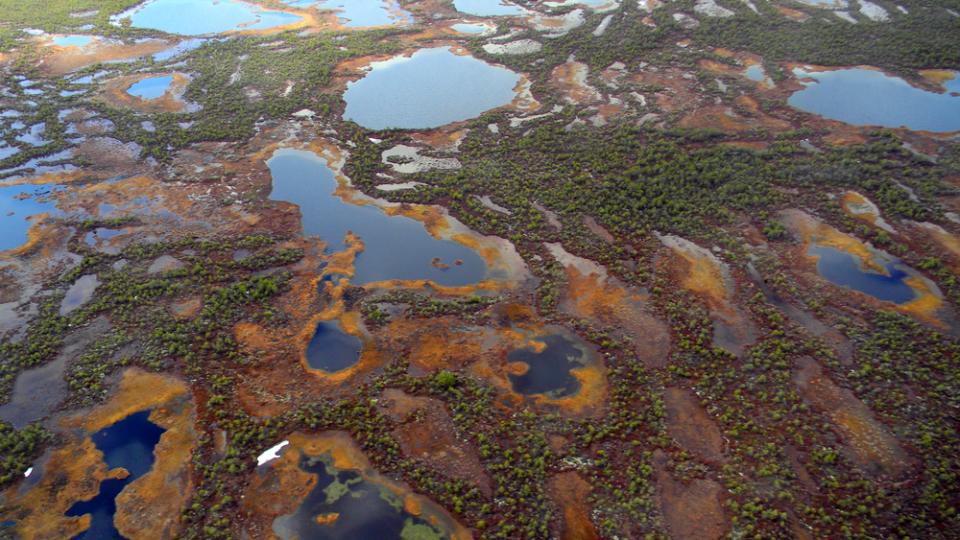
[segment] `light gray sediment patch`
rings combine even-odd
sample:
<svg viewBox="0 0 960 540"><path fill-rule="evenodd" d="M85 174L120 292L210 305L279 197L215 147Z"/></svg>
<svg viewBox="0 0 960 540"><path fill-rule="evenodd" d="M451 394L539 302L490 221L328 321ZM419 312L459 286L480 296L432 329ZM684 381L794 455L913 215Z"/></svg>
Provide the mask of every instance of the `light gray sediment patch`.
<svg viewBox="0 0 960 540"><path fill-rule="evenodd" d="M496 55L523 55L536 53L543 49L541 43L531 39L522 39L501 44L497 43L487 43L482 47L485 52Z"/></svg>
<svg viewBox="0 0 960 540"><path fill-rule="evenodd" d="M456 170L463 167L457 158L440 158L420 155L420 148L404 145L397 145L381 153L382 163L389 165L396 172L402 174L412 174L424 172L434 169L443 170Z"/></svg>

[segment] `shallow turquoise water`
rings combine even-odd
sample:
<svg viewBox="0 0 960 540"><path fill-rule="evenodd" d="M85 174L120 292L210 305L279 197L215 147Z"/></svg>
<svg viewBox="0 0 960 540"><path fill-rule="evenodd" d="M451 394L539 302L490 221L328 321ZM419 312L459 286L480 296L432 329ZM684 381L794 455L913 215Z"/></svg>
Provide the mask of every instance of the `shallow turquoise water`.
<svg viewBox="0 0 960 540"><path fill-rule="evenodd" d="M168 89L173 80L173 76L160 76L142 79L128 88L127 93L145 99L155 99L161 97Z"/></svg>
<svg viewBox="0 0 960 540"><path fill-rule="evenodd" d="M57 36L52 39L55 46L66 47L72 46L79 47L84 47L93 41L93 36L79 35L66 35L64 36Z"/></svg>
<svg viewBox="0 0 960 540"><path fill-rule="evenodd" d="M494 66L472 57L455 55L446 47L421 50L409 57L399 56L387 61L376 63L364 78L349 84L344 96L347 106L343 117L370 129L402 128L406 129L431 128L475 117L488 110L510 103L516 95L514 89L520 79L519 75L505 68Z"/></svg>
<svg viewBox="0 0 960 540"><path fill-rule="evenodd" d="M437 239L430 235L422 223L406 216L389 216L376 206L348 204L334 194L337 184L333 173L322 158L311 152L288 149L281 149L267 162L273 177L271 200L286 201L299 206L304 235L318 236L325 242L330 252L346 249L343 240L349 230L365 242L364 250L357 256L355 274L350 282L356 285L391 279L428 279L442 285L465 285L481 281L486 275L486 264L476 252L454 241ZM439 258L449 268L439 268L433 264L433 258Z"/></svg>
<svg viewBox="0 0 960 540"><path fill-rule="evenodd" d="M916 297L915 291L903 281L911 275L897 260L879 261L890 275L885 275L871 271L864 270L854 256L838 249L812 244L808 250L808 254L818 256L817 269L820 275L832 283L864 293L880 300L901 304L911 301Z"/></svg>
<svg viewBox="0 0 960 540"><path fill-rule="evenodd" d="M502 0L454 0L454 6L458 11L469 14L479 16L515 16L527 13L522 7Z"/></svg>
<svg viewBox="0 0 960 540"><path fill-rule="evenodd" d="M490 28L484 24L474 23L460 23L452 25L452 29L458 32L468 34L479 34L486 31Z"/></svg>
<svg viewBox="0 0 960 540"><path fill-rule="evenodd" d="M794 74L799 78L814 78L816 82L802 82L806 88L794 93L787 102L795 108L854 125L874 125L893 128L898 127L936 132L948 132L960 130L960 97L944 93L931 92L912 86L901 78L889 76L877 71L857 68L820 72L808 72L796 67ZM955 79L947 83L949 88L960 88Z"/></svg>
<svg viewBox="0 0 960 540"><path fill-rule="evenodd" d="M149 0L128 11L112 17L114 24L129 16L133 27L158 30L174 34L189 35L203 35L238 30L265 29L294 23L302 19L298 15L282 12L265 10L258 6L237 0Z"/></svg>

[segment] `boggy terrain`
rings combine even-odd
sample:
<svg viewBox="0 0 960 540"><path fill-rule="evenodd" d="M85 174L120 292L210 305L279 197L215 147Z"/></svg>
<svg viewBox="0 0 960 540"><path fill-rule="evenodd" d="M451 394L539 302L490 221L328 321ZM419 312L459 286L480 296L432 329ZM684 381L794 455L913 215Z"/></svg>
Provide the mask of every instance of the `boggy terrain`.
<svg viewBox="0 0 960 540"><path fill-rule="evenodd" d="M218 0L51 0L38 10L19 0L0 0L0 538L454 538L953 538L960 529L960 280L960 7L951 1L639 0Z"/></svg>

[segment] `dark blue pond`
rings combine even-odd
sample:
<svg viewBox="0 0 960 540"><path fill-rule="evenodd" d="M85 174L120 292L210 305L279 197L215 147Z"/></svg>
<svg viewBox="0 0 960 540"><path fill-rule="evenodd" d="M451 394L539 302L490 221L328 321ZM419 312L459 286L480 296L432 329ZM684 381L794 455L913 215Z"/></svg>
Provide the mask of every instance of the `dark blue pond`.
<svg viewBox="0 0 960 540"><path fill-rule="evenodd" d="M532 348L517 349L508 353L508 361L513 362L522 362L528 365L528 370L522 375L508 374L514 391L525 395L544 394L557 398L573 395L581 388L577 378L571 373L572 369L583 367L586 361L586 353L576 341L562 334L556 334L535 339L547 345L540 353Z"/></svg>
<svg viewBox="0 0 960 540"><path fill-rule="evenodd" d="M149 471L154 463L154 448L165 430L149 420L150 410L133 413L120 421L97 432L91 437L95 445L104 455L104 460L110 470L121 467L130 473L126 478L105 480L101 483L99 494L92 499L75 503L66 512L67 516L74 517L91 514L91 523L88 529L73 538L88 540L110 540L123 538L114 525L114 517L116 510L116 498L126 486Z"/></svg>
<svg viewBox="0 0 960 540"><path fill-rule="evenodd" d="M360 339L343 331L338 323L334 321L320 321L317 326L313 337L308 345L306 353L308 364L311 368L333 373L353 366L359 359L362 347Z"/></svg>
<svg viewBox="0 0 960 540"><path fill-rule="evenodd" d="M286 540L297 538L304 540L373 540L431 538L447 538L444 533L428 522L405 511L400 497L386 488L368 481L357 471L335 469L326 459L301 456L300 468L317 476L317 482L295 513L277 518L273 525L274 533ZM316 518L337 513L337 520L324 524L319 523Z"/></svg>
<svg viewBox="0 0 960 540"><path fill-rule="evenodd" d="M898 261L880 261L889 274L889 276L870 271L865 271L854 256L838 249L812 244L807 253L818 257L817 268L819 274L832 283L864 293L881 300L901 304L913 300L917 294L904 280L911 276Z"/></svg>
<svg viewBox="0 0 960 540"><path fill-rule="evenodd" d="M795 108L854 125L872 125L895 128L899 127L936 132L947 132L960 130L960 97L945 93L930 92L911 85L901 78L889 76L877 71L865 69L846 69L818 72L808 72L796 67L794 74L799 78L813 78L816 82L802 81L805 88L795 93L789 98L788 103Z"/></svg>
<svg viewBox="0 0 960 540"><path fill-rule="evenodd" d="M442 285L455 286L475 283L482 280L487 272L485 262L476 252L454 241L437 239L430 235L421 222L405 216L389 216L376 206L348 204L334 194L337 184L333 173L324 160L312 152L287 149L281 149L267 162L273 177L271 200L290 202L299 206L304 234L318 236L327 243L328 251L339 251L345 248L343 241L347 232L351 231L362 239L365 245L364 251L357 255L355 274L350 283L357 285L392 279L410 280L427 279ZM443 264L433 264L437 257Z"/></svg>
<svg viewBox="0 0 960 540"><path fill-rule="evenodd" d="M344 117L370 129L400 128L405 129L431 128L476 117L484 112L510 103L516 95L514 90L519 80L519 75L505 68L493 66L475 58L452 53L448 47L421 50L408 57L402 56L373 64L370 71L364 78L349 84L343 96L346 106Z"/></svg>

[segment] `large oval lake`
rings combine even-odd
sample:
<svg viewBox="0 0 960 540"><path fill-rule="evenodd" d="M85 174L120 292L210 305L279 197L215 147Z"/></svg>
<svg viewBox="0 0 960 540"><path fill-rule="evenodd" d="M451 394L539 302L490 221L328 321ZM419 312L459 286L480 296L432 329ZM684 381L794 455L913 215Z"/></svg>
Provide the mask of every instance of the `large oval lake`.
<svg viewBox="0 0 960 540"><path fill-rule="evenodd" d="M368 74L360 80L349 84L344 95L346 106L344 118L367 128L379 130L391 128L412 129L432 128L476 117L484 112L510 103L516 96L515 88L520 79L519 75L505 68L494 66L472 57L455 54L446 47L419 50L411 56L398 56L386 61L373 63Z"/></svg>

